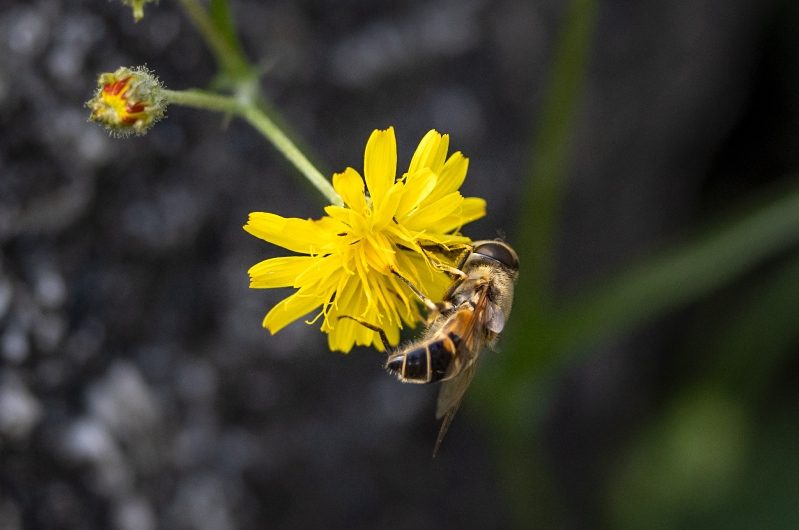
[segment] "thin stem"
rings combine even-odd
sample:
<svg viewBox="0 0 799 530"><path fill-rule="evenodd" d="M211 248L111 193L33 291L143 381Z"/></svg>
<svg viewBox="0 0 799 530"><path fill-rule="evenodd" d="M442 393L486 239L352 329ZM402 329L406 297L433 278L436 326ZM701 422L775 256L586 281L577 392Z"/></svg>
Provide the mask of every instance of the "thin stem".
<svg viewBox="0 0 799 530"><path fill-rule="evenodd" d="M246 119L269 139L273 144L333 205L344 206L343 201L330 182L313 165L287 136L260 110L251 106L245 106L241 116Z"/></svg>
<svg viewBox="0 0 799 530"><path fill-rule="evenodd" d="M220 95L200 90L192 89L184 91L177 91L165 89L161 92L168 103L197 108L217 111L240 115L242 104L236 99L229 96Z"/></svg>
<svg viewBox="0 0 799 530"><path fill-rule="evenodd" d="M325 197L331 204L343 206L343 201L331 184L316 168L284 133L260 110L252 105L244 104L234 98L205 92L198 90L180 91L164 90L163 95L167 102L179 105L223 112L241 117L246 120L263 134Z"/></svg>
<svg viewBox="0 0 799 530"><path fill-rule="evenodd" d="M214 17L214 5L217 9L228 10L225 0L211 0L211 8L209 12L198 0L179 0L188 17L200 34L216 59L221 75L216 78L217 88L231 90L240 103L257 107L299 149L306 154L304 158L315 160L316 166L325 169L310 147L304 143L302 138L272 105L263 93L259 81L259 69L253 66L242 50L228 12L224 17L228 24L222 23Z"/></svg>
<svg viewBox="0 0 799 530"><path fill-rule="evenodd" d="M207 10L202 6L198 0L179 0L182 6L194 25L201 34L207 45L214 55L222 70L234 77L241 78L253 77L252 69L248 63L241 55L217 29Z"/></svg>

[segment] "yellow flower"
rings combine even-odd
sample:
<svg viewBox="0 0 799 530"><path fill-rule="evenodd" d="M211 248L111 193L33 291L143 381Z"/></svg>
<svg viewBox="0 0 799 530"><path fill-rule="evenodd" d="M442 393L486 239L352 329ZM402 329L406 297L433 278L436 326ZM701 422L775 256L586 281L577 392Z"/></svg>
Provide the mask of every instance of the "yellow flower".
<svg viewBox="0 0 799 530"><path fill-rule="evenodd" d="M94 98L86 104L92 111L90 120L104 124L116 136L126 136L133 133L144 134L150 127L164 116L166 104L162 96L162 86L155 76L145 68L131 69L123 67L114 72L101 74L98 80L98 89Z"/></svg>
<svg viewBox="0 0 799 530"><path fill-rule="evenodd" d="M485 200L478 198L464 198L458 191L467 173L468 161L459 151L447 158L449 138L431 130L421 141L412 159L408 172L396 180L397 153L393 127L383 131L374 131L368 140L364 158L364 180L355 169L349 168L333 177L333 185L346 205L325 207L326 216L318 220L286 218L270 213L252 212L244 229L253 235L301 255L268 259L249 269L252 288L295 287L297 291L274 307L265 317L263 325L274 333L293 321L321 307L318 317L323 317L321 329L328 333L329 349L349 352L354 344L371 346L384 350L378 334L352 320L338 318L347 315L374 324L385 331L391 345L397 345L403 322L413 327L420 318L417 298L391 270L397 271L433 300L440 301L450 281L446 273L436 270L422 252L422 245L458 246L471 242L458 232L463 225L485 215Z"/></svg>

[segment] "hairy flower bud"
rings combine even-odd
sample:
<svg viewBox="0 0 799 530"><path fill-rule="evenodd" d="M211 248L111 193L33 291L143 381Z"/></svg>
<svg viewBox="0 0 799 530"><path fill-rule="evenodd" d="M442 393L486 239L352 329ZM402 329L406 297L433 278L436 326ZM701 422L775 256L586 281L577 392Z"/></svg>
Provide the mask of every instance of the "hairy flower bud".
<svg viewBox="0 0 799 530"><path fill-rule="evenodd" d="M114 136L127 136L131 134L144 134L151 126L162 118L166 109L166 103L162 94L163 89L158 79L145 68L139 67L132 69L121 67L115 72L101 74L98 80L98 89L94 98L86 103L92 112L89 120L104 124Z"/></svg>

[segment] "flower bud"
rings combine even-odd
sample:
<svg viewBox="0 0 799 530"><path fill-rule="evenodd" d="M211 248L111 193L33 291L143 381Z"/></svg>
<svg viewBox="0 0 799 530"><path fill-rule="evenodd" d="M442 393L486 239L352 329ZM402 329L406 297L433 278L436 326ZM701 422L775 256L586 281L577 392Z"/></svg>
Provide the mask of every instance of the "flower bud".
<svg viewBox="0 0 799 530"><path fill-rule="evenodd" d="M123 67L114 72L101 74L98 80L98 89L94 98L86 103L92 112L89 120L104 124L114 136L127 136L131 134L144 134L151 126L162 118L167 106L162 94L163 89L158 79L145 68L141 67L131 69Z"/></svg>
<svg viewBox="0 0 799 530"><path fill-rule="evenodd" d="M132 6L134 19L137 22L143 18L144 14L143 8L145 3L152 2L156 0L122 0L124 4Z"/></svg>

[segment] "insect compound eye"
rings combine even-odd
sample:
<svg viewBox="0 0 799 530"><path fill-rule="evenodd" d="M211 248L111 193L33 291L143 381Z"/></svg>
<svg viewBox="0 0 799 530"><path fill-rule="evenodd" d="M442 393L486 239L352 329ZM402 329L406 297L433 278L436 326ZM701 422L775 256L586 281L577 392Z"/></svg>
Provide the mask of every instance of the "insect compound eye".
<svg viewBox="0 0 799 530"><path fill-rule="evenodd" d="M511 269L517 271L519 267L518 257L513 249L508 245L500 241L488 241L479 243L474 249L473 252L493 259L501 263Z"/></svg>

